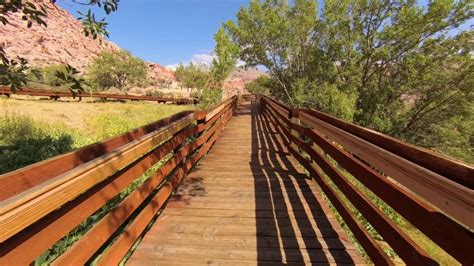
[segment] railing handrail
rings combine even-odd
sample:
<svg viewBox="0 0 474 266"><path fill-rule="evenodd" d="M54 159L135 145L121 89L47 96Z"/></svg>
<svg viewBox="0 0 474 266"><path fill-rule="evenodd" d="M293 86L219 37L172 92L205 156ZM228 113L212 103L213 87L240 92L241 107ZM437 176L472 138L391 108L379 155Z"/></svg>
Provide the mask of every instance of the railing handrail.
<svg viewBox="0 0 474 266"><path fill-rule="evenodd" d="M0 184L2 184L2 192L0 195L0 201L7 199L25 191L30 188L38 185L48 180L82 164L90 161L134 140L187 116L193 115L193 111L183 111L162 119L119 135L96 143L91 144L79 149L44 160L22 168L0 175Z"/></svg>
<svg viewBox="0 0 474 266"><path fill-rule="evenodd" d="M38 217L42 217L78 196L114 173L117 169L121 169L146 152L192 123L193 119L192 115L180 119L156 131L150 133L97 158L72 169L58 176L15 196L0 202L0 214L2 217L2 226L6 228L0 231L0 242L1 242L36 221Z"/></svg>
<svg viewBox="0 0 474 266"><path fill-rule="evenodd" d="M368 128L344 121L333 116L310 108L291 108L277 101L270 97L264 96L285 110L289 113L296 113L294 112L305 113L319 119L329 124L354 135L371 143L411 161L471 189L474 189L474 166L448 157L443 156L432 151L403 141L387 135Z"/></svg>
<svg viewBox="0 0 474 266"><path fill-rule="evenodd" d="M263 110L284 140L290 152L313 176L339 212L371 258L380 263L388 263L386 257L376 243L368 237L364 229L342 202L332 188L319 174L323 173L328 176L348 199L366 218L406 262L431 263L425 252L373 205L369 199L348 181L339 168L343 168L376 195L447 252L463 263L472 262L474 257L467 247L474 245L473 233L469 228L474 228L473 211L474 192L466 183L466 178L451 178L459 173L472 173L472 166L451 160L368 129L348 123L323 113L309 109L293 109L261 94ZM429 158L435 158L436 162L450 166L449 178L441 175L426 167ZM414 157L425 155L428 159L410 160ZM338 165L333 164L326 156L331 157ZM388 143L379 143L384 139ZM299 153L304 150L305 156ZM406 158L404 152L409 154Z"/></svg>
<svg viewBox="0 0 474 266"><path fill-rule="evenodd" d="M370 129L346 122L332 116L313 109L303 108L305 109L297 109L301 112L306 113L323 121L352 134L371 143L400 156L456 182L471 189L474 189L474 166L437 154L424 148L407 143L395 138Z"/></svg>
<svg viewBox="0 0 474 266"><path fill-rule="evenodd" d="M352 134L352 133L319 119L322 115L327 120L329 116L317 111L318 117L313 116L314 112L309 109L301 109L282 108L281 105L277 105L273 99L264 96L264 99L268 101L277 112L279 108L280 115L291 114L290 116L296 116L307 125L317 130L332 140L337 142L353 154L389 176L404 186L441 210L459 221L470 228L474 228L474 219L472 219L472 213L474 205L474 191L470 188L425 168L417 163L385 149L385 145L379 146L375 143L369 142ZM459 166L455 169L463 168L467 171L473 168L465 164L458 163L448 159L444 159ZM339 120L337 122L344 125L344 127L354 129L355 125ZM376 132L357 126L359 132ZM388 140L391 138L378 132L379 138L384 138ZM402 147L406 144L398 140L398 147ZM428 154L428 151L417 150L419 153ZM438 161L443 160L443 157L437 156ZM283 112L282 109L288 110ZM290 126L293 124L288 122Z"/></svg>
<svg viewBox="0 0 474 266"><path fill-rule="evenodd" d="M12 263L28 264L95 212L154 165L171 153L172 157L142 184L128 196L87 233L85 237L96 239L94 245L88 245L87 251L81 248L87 240L79 241L73 245L72 249L80 251L80 256L66 252L58 261L74 261L82 265L101 248L120 226L134 213L143 209L146 214L137 216L126 229L127 236L120 235L113 244L115 248L109 249L100 257L99 262L107 258L107 263L122 258L133 243L129 243L132 235L136 240L185 175L210 148L232 115L237 103L237 96L225 101L212 110L181 113L148 125L122 135L34 165L0 177L0 182L11 181L14 177L21 178L40 169L66 161L68 166L59 171L47 173L47 178L29 187L25 185L20 193L12 193L0 202L1 211L0 230L0 265ZM94 148L105 144L111 146L101 154L78 163L71 163L70 157L79 154L83 150L94 151ZM207 119L198 119L201 115L213 114ZM152 196L156 189L157 193L148 203L147 196ZM115 141L112 146L111 140Z"/></svg>
<svg viewBox="0 0 474 266"><path fill-rule="evenodd" d="M134 100L151 101L162 102L185 103L195 103L198 101L193 98L181 98L169 97L149 96L127 95L104 93L98 93L92 92L78 93L74 96L71 92L61 91L52 91L39 89L35 89L26 87L20 88L14 92L8 87L4 86L0 88L0 95L8 95L12 94L25 95L35 96L58 97L66 97L89 98L108 98L120 100Z"/></svg>

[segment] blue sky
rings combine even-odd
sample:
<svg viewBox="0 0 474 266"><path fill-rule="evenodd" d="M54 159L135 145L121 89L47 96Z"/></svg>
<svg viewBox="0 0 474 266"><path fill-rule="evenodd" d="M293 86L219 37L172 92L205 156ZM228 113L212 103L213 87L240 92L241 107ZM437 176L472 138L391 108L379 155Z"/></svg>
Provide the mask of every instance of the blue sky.
<svg viewBox="0 0 474 266"><path fill-rule="evenodd" d="M210 59L209 55L214 49L213 35L224 21L234 18L241 6L247 4L249 0L121 0L119 10L105 18L109 24L110 40L116 43L122 48L130 51L135 55L147 61L159 63L163 65L170 65L191 60L197 61ZM77 9L82 7L66 3L71 1L58 1L60 5L78 17ZM103 17L102 12L98 12L97 17Z"/></svg>
<svg viewBox="0 0 474 266"><path fill-rule="evenodd" d="M209 62L213 59L210 54L214 48L213 36L222 23L230 19L235 19L235 15L242 6L248 4L249 0L120 0L119 10L107 16L106 19L109 24L110 40L116 43L122 48L147 61L158 63L165 66L177 64L181 62L186 63L190 61L201 62ZM78 16L77 10L83 8L83 12L88 9L82 6L73 4L69 1L62 0L57 2L63 7L70 11L73 15ZM474 24L474 20L469 20L462 28L466 29ZM97 17L101 18L105 16L102 10L96 8ZM420 5L426 5L427 0L421 0ZM324 5L323 1L319 0L320 6Z"/></svg>

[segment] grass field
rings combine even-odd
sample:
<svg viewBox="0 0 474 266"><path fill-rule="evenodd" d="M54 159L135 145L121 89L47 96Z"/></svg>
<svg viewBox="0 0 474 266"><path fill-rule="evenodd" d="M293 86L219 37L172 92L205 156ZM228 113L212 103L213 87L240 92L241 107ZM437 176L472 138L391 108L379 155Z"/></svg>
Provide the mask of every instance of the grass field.
<svg viewBox="0 0 474 266"><path fill-rule="evenodd" d="M80 147L114 136L132 129L181 111L193 109L195 106L181 106L142 102L65 102L33 99L28 97L21 99L14 99L0 98L0 158L0 174L5 173Z"/></svg>

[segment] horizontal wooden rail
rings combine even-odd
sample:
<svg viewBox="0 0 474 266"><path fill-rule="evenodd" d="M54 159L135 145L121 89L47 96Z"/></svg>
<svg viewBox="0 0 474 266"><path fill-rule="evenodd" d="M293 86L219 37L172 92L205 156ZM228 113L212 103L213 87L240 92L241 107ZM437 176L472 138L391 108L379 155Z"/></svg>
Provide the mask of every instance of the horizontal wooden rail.
<svg viewBox="0 0 474 266"><path fill-rule="evenodd" d="M474 171L473 167L461 162L455 161L449 158L443 157L428 150L401 141L397 139L366 128L343 121L334 117L312 109L302 109L301 112L323 121L375 145L376 145L390 152L413 162L443 176L467 187L474 190Z"/></svg>
<svg viewBox="0 0 474 266"><path fill-rule="evenodd" d="M472 189L473 167L441 156L374 131L342 121L326 114L310 109L293 109L265 96L260 96L261 110L273 124L286 143L289 151L309 173L320 186L374 263L379 264L393 264L383 251L382 247L368 234L346 204L350 202L366 220L407 264L431 264L435 263L421 246L408 236L403 230L381 211L365 191L350 178L353 178L403 217L440 247L463 264L473 264L474 255L470 249L474 244L474 235L472 231L474 227L474 193Z"/></svg>
<svg viewBox="0 0 474 266"><path fill-rule="evenodd" d="M118 137L95 144L74 152L59 156L14 172L0 176L0 184L4 183L9 184L0 203L1 216L0 223L0 265L29 264L99 210L115 202L118 196L141 176L148 174L141 184L122 199L86 232L82 232L80 239L52 264L84 264L96 258L98 251L105 250L99 259L99 263L119 262L126 254L183 178L209 149L215 141L232 115L239 100L235 96L213 109L206 111L184 112L145 126ZM37 172L39 182L29 175ZM39 172L45 169L44 176ZM153 173L148 170L157 168Z"/></svg>
<svg viewBox="0 0 474 266"><path fill-rule="evenodd" d="M0 193L0 201L3 201L16 195L21 193L30 188L38 185L50 179L92 160L112 151L115 149L158 129L169 125L169 124L182 118L193 114L193 111L184 111L136 129L118 136L106 140L101 142L89 145L81 149L67 153L63 155L59 155L51 158L0 176L0 184L2 184L2 193Z"/></svg>
<svg viewBox="0 0 474 266"><path fill-rule="evenodd" d="M438 208L445 213L469 227L474 228L473 210L474 206L474 194L472 189L431 171L411 161L390 152L376 145L359 138L351 134L315 118L303 112L299 112L301 122L311 127L316 129L324 135L341 145L348 151L380 171L389 176L411 191L417 194Z"/></svg>
<svg viewBox="0 0 474 266"><path fill-rule="evenodd" d="M172 98L168 97L148 96L126 95L115 94L97 93L78 93L74 96L71 92L61 91L39 90L41 89L23 88L17 89L16 91L12 91L9 87L0 87L0 95L5 95L8 97L13 94L22 95L36 96L47 97L56 100L62 97L76 97L80 100L83 98L96 98L104 100L111 99L122 100L145 101L152 101L160 103L170 103L179 105L186 104L194 104L198 103L198 100L193 98Z"/></svg>

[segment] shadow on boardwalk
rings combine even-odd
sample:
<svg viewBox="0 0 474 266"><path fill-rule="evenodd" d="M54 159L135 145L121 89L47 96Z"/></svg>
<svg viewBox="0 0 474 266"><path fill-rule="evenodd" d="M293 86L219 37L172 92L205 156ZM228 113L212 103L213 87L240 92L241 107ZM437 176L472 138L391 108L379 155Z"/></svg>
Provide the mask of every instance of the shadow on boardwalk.
<svg viewBox="0 0 474 266"><path fill-rule="evenodd" d="M353 263L351 257L345 250L345 246L339 238L338 234L329 221L314 192L308 184L308 177L302 174L302 170L295 167L294 162L290 161L288 152L272 123L262 114L254 102L251 107L252 115L252 159L250 163L253 175L255 179L257 242L258 261L268 261L267 252L269 248L280 250L280 254L272 252L272 261L295 262L328 263L334 261L327 257L332 256L334 260L342 259L344 263ZM273 217L266 217L258 214L264 209L272 207ZM274 223L268 224L269 218ZM267 182L256 181L263 179Z"/></svg>
<svg viewBox="0 0 474 266"><path fill-rule="evenodd" d="M283 263L334 264L346 264L363 263L345 234L332 216L317 187L296 165L278 138L274 128L268 120L258 112L255 100L246 99L242 103L210 152L185 179L156 222L147 233L130 258L128 265L222 264L226 265L243 264L279 264Z"/></svg>

